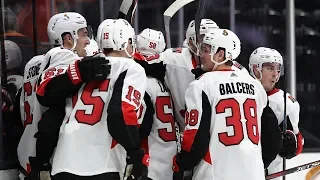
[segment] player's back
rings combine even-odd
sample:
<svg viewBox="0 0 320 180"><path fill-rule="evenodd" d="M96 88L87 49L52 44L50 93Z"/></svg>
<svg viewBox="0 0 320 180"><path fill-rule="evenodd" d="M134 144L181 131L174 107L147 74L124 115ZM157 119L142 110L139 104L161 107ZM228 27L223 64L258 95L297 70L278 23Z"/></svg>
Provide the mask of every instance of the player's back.
<svg viewBox="0 0 320 180"><path fill-rule="evenodd" d="M154 180L165 180L172 179L172 173L173 175L172 166L172 160L177 151L176 137L175 124L173 113L173 107L170 93L167 87L162 83L158 80L154 78L148 77L147 80L147 85L144 100L140 108L140 118L139 120L143 119L143 125L141 125L140 130L143 134L147 134L150 132L149 136L142 140L142 145L145 151L149 154L150 158L148 169L148 177Z"/></svg>
<svg viewBox="0 0 320 180"><path fill-rule="evenodd" d="M196 168L195 174L193 179L204 179L209 178L217 180L249 179L260 180L264 180L264 168L262 158L260 137L261 121L261 116L264 108L267 102L266 94L262 86L258 81L247 75L241 72L233 71L217 71L204 74L200 79L192 83L197 86L205 92L211 106L211 119L209 152Z"/></svg>
<svg viewBox="0 0 320 180"><path fill-rule="evenodd" d="M39 55L34 57L26 64L24 72L23 83L20 99L20 112L23 125L25 129L19 143L18 148L18 155L21 166L27 171L28 156L35 156L35 146L36 140L34 136L37 131L37 126L38 122L41 118L42 112L46 109L40 105L37 100L36 96L36 92L37 82L38 78L41 73L42 69L40 68L43 61L44 61L45 55Z"/></svg>
<svg viewBox="0 0 320 180"><path fill-rule="evenodd" d="M60 135L57 147L54 155L52 171L53 175L60 172L66 172L82 176L88 176L100 174L108 172L120 172L122 168L122 159L125 154L121 153L117 155L111 152L114 147L113 139L109 132L108 121L113 114L108 113L110 106L117 106L123 116L123 120L137 115L135 111L123 112L126 108L130 109L129 102L140 103L136 98L141 98L141 93L133 88L130 83L140 84L145 87L145 82L140 79L129 79L130 75L134 74L145 75L143 68L131 59L118 57L107 57L111 66L111 70L106 80L87 83L82 85L78 92L71 98L67 99L65 119L60 131ZM124 96L114 97L114 91L122 91ZM117 131L121 131L119 128Z"/></svg>
<svg viewBox="0 0 320 180"><path fill-rule="evenodd" d="M165 80L165 85L169 88L172 95L174 106L174 110L175 116L179 123L182 128L184 127L184 118L185 108L184 95L190 83L195 80L195 77L191 70L197 67L196 61L193 58L188 48L174 48L172 49L168 49L161 54L159 59L163 61L164 65L166 65Z"/></svg>

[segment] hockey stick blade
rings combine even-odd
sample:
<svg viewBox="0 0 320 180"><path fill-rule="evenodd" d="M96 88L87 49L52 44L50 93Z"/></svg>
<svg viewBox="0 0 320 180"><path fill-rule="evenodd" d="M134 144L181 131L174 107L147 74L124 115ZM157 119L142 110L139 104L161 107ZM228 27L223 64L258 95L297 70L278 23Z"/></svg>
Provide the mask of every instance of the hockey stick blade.
<svg viewBox="0 0 320 180"><path fill-rule="evenodd" d="M124 15L128 15L127 14L132 4L133 0L123 0L121 6L120 5L120 10L118 10L124 14Z"/></svg>
<svg viewBox="0 0 320 180"><path fill-rule="evenodd" d="M311 168L318 166L320 166L320 160L317 160L319 161L315 161L307 164L302 165L292 168L286 170L271 174L266 176L266 180L272 179L283 176L294 173L305 170Z"/></svg>
<svg viewBox="0 0 320 180"><path fill-rule="evenodd" d="M194 0L176 0L170 5L164 13L164 22L166 34L166 40L167 48L171 48L170 28L170 21L174 14L180 9L191 2L196 1Z"/></svg>

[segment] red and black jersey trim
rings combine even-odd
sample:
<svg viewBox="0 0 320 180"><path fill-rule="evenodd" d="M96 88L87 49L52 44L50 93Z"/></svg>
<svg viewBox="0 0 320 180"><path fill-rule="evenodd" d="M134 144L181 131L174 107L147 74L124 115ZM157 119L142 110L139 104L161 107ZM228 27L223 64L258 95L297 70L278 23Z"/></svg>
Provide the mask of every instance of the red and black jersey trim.
<svg viewBox="0 0 320 180"><path fill-rule="evenodd" d="M124 81L127 75L127 71L123 71L119 76L117 80L114 85L112 96L109 102L107 111L108 115L107 116L108 130L113 139L125 148L128 153L134 149L139 149L140 145L140 138L138 124L135 125L131 124L127 124L126 121L137 122L136 110L134 110L134 106L130 106L127 102L125 106L123 102L122 103L122 98ZM136 118L134 119L127 119L129 118Z"/></svg>

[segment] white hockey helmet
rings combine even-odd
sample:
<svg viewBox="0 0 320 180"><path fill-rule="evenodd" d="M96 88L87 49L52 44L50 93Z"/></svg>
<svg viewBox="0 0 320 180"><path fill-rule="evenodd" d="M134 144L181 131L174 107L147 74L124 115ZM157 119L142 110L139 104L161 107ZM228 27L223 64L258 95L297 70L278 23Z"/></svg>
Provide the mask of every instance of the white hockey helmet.
<svg viewBox="0 0 320 180"><path fill-rule="evenodd" d="M135 34L134 30L130 24L129 22L124 19L106 19L99 25L97 33L97 41L99 49L102 50L105 48L109 49L113 49L115 51L121 51L125 50L125 51L130 58L131 56L127 51L128 44L128 40L131 39L133 47L135 44ZM134 47L133 48L134 51Z"/></svg>
<svg viewBox="0 0 320 180"><path fill-rule="evenodd" d="M197 55L199 55L199 47L197 45L196 39L195 24L195 20L192 20L189 24L186 33L186 37L188 45L190 51ZM200 35L202 35L206 34L209 30L214 29L218 29L219 27L215 22L210 19L202 19L200 25ZM193 43L196 47L197 48L197 52L193 52L193 51L190 47L189 43L189 39L191 39Z"/></svg>
<svg viewBox="0 0 320 180"><path fill-rule="evenodd" d="M7 70L11 70L19 67L22 61L22 54L20 49L18 45L14 42L9 40L5 40L4 42L5 50L5 56L7 68ZM0 58L1 56L1 51L0 53Z"/></svg>
<svg viewBox="0 0 320 180"><path fill-rule="evenodd" d="M219 65L224 64L225 62L234 60L233 56L238 55L239 55L238 51L236 51L236 43L240 42L240 41L236 34L229 30L225 29L213 29L211 30L210 30L205 34L203 39L202 44L206 44L211 46L211 54L210 52L211 57L211 61L215 63L215 67L212 69L214 69ZM216 62L213 58L219 48L224 48L225 50L225 60L221 62Z"/></svg>
<svg viewBox="0 0 320 180"><path fill-rule="evenodd" d="M152 55L160 53L164 51L166 45L163 33L160 31L155 30L147 28L146 28L138 35L137 36L137 51L138 51L143 55Z"/></svg>
<svg viewBox="0 0 320 180"><path fill-rule="evenodd" d="M283 58L282 56L277 50L265 47L259 47L252 52L249 58L249 68L251 75L252 75L257 79L258 79L254 74L253 67L255 66L257 70L258 70L260 74L260 79L258 80L261 80L262 76L262 72L261 74L263 64L266 63L278 63L280 66L280 75L284 74L283 73Z"/></svg>
<svg viewBox="0 0 320 180"><path fill-rule="evenodd" d="M74 49L76 46L77 39L79 38L78 34L78 30L87 27L87 23L85 18L81 15L79 13L71 12L66 12L64 13L60 13L55 15L50 19L48 24L47 31L49 38L55 42L55 44L60 44L61 46L63 41L62 38L62 34L66 33L70 33L74 41L74 45L72 49Z"/></svg>

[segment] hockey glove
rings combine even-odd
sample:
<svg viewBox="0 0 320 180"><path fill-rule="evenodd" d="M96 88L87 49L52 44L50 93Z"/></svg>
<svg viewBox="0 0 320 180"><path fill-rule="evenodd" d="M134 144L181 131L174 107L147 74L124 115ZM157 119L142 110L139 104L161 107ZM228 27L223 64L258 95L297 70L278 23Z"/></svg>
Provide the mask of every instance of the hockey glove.
<svg viewBox="0 0 320 180"><path fill-rule="evenodd" d="M290 159L294 157L298 154L301 153L303 144L303 138L300 132L296 136L293 131L287 130L285 134L284 135L283 142L283 146L282 151L278 154L282 157L285 157L286 159Z"/></svg>
<svg viewBox="0 0 320 180"><path fill-rule="evenodd" d="M35 158L37 157L29 157L30 167L31 165L31 171L25 179L26 180L50 180L51 178L50 174L51 168L51 164L47 163L43 164L39 163L39 161Z"/></svg>
<svg viewBox="0 0 320 180"><path fill-rule="evenodd" d="M101 81L105 79L109 75L111 67L112 66L108 65L109 61L104 57L84 57L83 59L75 61L69 65L68 72L69 77L73 83L74 85L78 84L82 82L87 83L91 81Z"/></svg>
<svg viewBox="0 0 320 180"><path fill-rule="evenodd" d="M201 68L195 68L197 69L192 69L191 72L195 75L195 79L197 79L203 75L206 71L205 71Z"/></svg>
<svg viewBox="0 0 320 180"><path fill-rule="evenodd" d="M165 73L166 69L166 67L163 63L163 62L149 64L147 61L135 59L136 62L142 66L145 70L147 76L150 76L155 78L162 82L164 82Z"/></svg>
<svg viewBox="0 0 320 180"><path fill-rule="evenodd" d="M127 153L127 157L126 158L127 164L126 166L124 179L127 180L142 180L147 179L147 176L148 172L147 168L149 164L149 155L145 154L144 155L144 150L140 149L139 149Z"/></svg>

